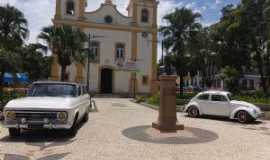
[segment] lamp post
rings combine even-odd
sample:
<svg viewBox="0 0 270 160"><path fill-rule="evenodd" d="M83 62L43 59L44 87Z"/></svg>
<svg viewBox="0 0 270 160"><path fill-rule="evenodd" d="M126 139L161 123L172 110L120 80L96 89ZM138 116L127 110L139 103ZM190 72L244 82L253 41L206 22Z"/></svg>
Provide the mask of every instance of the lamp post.
<svg viewBox="0 0 270 160"><path fill-rule="evenodd" d="M136 96L136 87L137 75L135 70L134 74L133 85L133 90L134 88L133 93L133 97L135 100ZM138 59L136 57L134 60L135 64L136 64Z"/></svg>
<svg viewBox="0 0 270 160"><path fill-rule="evenodd" d="M88 36L88 45L87 52L88 50L87 57L87 90L89 93L90 89L89 90L90 86L90 81L89 83L90 79L90 58L94 56L90 54L92 54L91 51L91 40L94 39L98 38L102 38L105 36L91 35L91 33L89 33Z"/></svg>
<svg viewBox="0 0 270 160"><path fill-rule="evenodd" d="M89 94L89 83L90 77L89 72L90 74L90 61L91 47L91 33L89 33L88 38L88 52L87 57L88 55L87 62L87 91Z"/></svg>

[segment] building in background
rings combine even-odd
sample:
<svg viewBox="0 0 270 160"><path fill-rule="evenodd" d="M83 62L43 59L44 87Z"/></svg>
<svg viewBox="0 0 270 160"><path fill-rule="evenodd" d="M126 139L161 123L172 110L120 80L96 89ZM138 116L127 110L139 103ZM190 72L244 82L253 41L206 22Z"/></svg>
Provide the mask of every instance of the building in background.
<svg viewBox="0 0 270 160"><path fill-rule="evenodd" d="M117 10L117 6L110 0L106 0L97 10L90 12L86 12L85 9L87 4L87 0L56 0L56 14L53 20L55 26L69 25L80 29L88 35L89 34L102 37L93 39L91 45L92 51L95 56L90 65L90 89L95 92L102 93L127 93L132 94L134 90L138 93L155 93L157 90L157 84L156 80L157 74L156 66L157 58L157 30L157 12L158 2L155 0L130 0L127 8L128 12L128 16L124 15ZM67 75L69 81L73 81L86 83L87 77L87 62L84 66L75 62L68 67ZM54 54L54 62L52 65L52 80L60 80L60 67L57 63L57 58ZM136 73L131 71L136 69Z"/></svg>

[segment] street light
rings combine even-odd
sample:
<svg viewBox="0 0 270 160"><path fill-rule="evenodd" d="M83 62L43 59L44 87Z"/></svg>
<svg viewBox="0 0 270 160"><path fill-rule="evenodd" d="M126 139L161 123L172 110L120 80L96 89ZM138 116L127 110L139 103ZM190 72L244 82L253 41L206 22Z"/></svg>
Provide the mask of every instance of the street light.
<svg viewBox="0 0 270 160"><path fill-rule="evenodd" d="M90 58L94 56L93 54L92 56L91 49L91 39L102 38L105 36L93 35L92 36L90 32L88 35L88 49L87 60L88 58L87 67L87 90L89 94L90 83L89 85L90 77Z"/></svg>

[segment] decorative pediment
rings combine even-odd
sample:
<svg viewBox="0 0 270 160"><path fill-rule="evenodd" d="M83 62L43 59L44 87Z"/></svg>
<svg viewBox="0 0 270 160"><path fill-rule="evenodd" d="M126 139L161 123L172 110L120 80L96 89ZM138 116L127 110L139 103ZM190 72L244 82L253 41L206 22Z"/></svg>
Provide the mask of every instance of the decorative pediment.
<svg viewBox="0 0 270 160"><path fill-rule="evenodd" d="M112 4L110 0L108 0L100 6L97 10L90 12L85 12L85 17L86 21L90 21L91 22L108 24L113 25L130 25L132 21L132 17L128 17L119 12L116 6L117 5Z"/></svg>

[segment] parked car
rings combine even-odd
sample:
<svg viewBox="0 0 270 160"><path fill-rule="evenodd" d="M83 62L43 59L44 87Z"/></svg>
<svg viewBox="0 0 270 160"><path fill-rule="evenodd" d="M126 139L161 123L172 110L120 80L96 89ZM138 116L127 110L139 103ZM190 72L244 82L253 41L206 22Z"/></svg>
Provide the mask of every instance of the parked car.
<svg viewBox="0 0 270 160"><path fill-rule="evenodd" d="M206 91L198 94L193 98L191 100L185 107L184 112L187 112L190 117L198 117L202 115L206 115L221 116L228 117L231 119L235 119L239 121L241 123L245 123L253 121L257 119L258 118L263 116L263 112L256 106L250 103L244 102L245 101L240 101L232 100L231 95L233 95L229 92L221 91Z"/></svg>
<svg viewBox="0 0 270 160"><path fill-rule="evenodd" d="M60 82L44 81L34 82L30 88L27 97L23 98L16 99L9 102L7 104L4 108L4 126L9 128L9 133L11 137L15 137L20 135L22 129L65 129L72 134L76 135L77 128L77 124L81 121L87 121L90 109L90 97L85 86L79 84L73 83Z"/></svg>

